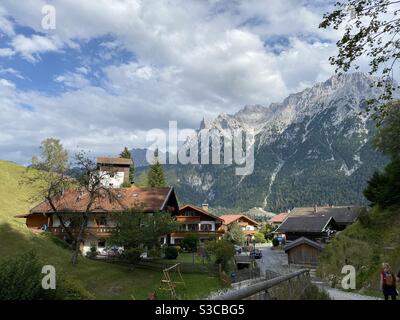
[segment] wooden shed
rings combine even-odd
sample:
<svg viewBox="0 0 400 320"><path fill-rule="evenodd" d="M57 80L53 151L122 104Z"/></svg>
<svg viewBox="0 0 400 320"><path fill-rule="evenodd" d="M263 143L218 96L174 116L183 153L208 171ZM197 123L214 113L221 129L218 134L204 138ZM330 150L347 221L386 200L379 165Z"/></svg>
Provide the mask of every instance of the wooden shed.
<svg viewBox="0 0 400 320"><path fill-rule="evenodd" d="M285 253L287 253L288 257L288 264L295 264L311 266L316 266L318 263L319 255L323 248L321 244L311 240L305 237L302 237L286 245L284 248Z"/></svg>

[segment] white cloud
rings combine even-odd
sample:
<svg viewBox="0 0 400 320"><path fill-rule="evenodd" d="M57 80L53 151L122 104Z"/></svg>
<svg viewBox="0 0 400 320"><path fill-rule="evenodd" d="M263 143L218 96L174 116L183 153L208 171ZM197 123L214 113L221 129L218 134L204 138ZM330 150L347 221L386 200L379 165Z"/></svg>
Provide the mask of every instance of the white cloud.
<svg viewBox="0 0 400 320"><path fill-rule="evenodd" d="M0 48L0 57L10 57L14 55L15 53L15 51L9 48Z"/></svg>
<svg viewBox="0 0 400 320"><path fill-rule="evenodd" d="M57 29L44 36L41 27L41 7L48 1L40 0L2 0L3 11L14 18L17 24L30 27L38 33L31 36L11 34L12 49L2 54L17 53L29 61L37 62L45 52L61 52L67 47L79 50L81 43L100 36L110 36L112 40L101 43L98 49L99 56L106 59L117 56L120 50L130 51L134 56L131 62L124 60L115 65L92 68L93 56L81 57L88 63L61 74L53 75L53 80L64 85L65 91L57 96L10 88L0 99L9 112L0 114L2 120L1 131L7 143L0 149L0 153L15 154L15 146L22 140L27 153L44 138L50 136L60 136L66 145L72 147L80 145L99 152L116 152L125 145L143 146L145 129L168 126L168 120L178 120L180 127L196 127L203 116L213 117L222 112L234 112L246 104L268 104L285 98L288 94L327 78L333 72L327 58L334 53L337 33L318 29L318 24L326 8L320 0L315 7L306 1L285 0L205 1L173 0L169 1L97 0L95 6L92 1L76 0L53 0L57 16ZM281 38L285 40L277 54L268 43ZM103 87L95 87L89 79L95 74ZM30 105L35 112L19 107L22 105ZM100 70L104 72L104 79L99 76Z"/></svg>
<svg viewBox="0 0 400 320"><path fill-rule="evenodd" d="M15 89L15 84L8 80L4 79L1 79L0 77L0 86L11 88Z"/></svg>
<svg viewBox="0 0 400 320"><path fill-rule="evenodd" d="M44 52L59 51L63 45L60 40L56 37L50 37L35 35L31 37L27 37L23 35L18 35L12 39L12 45L15 51L19 53L26 59L31 62L36 62L39 58L39 54Z"/></svg>

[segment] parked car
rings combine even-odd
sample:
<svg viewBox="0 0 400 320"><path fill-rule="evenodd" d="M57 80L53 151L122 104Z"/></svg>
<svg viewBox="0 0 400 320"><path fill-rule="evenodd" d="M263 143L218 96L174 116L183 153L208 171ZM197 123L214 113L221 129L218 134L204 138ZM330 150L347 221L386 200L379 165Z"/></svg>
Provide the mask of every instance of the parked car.
<svg viewBox="0 0 400 320"><path fill-rule="evenodd" d="M242 252L242 248L240 246L236 245L234 245L235 252L236 254L240 254Z"/></svg>
<svg viewBox="0 0 400 320"><path fill-rule="evenodd" d="M113 246L108 248L104 251L105 255L113 257L117 256L121 254L122 254L123 250L123 249L119 247Z"/></svg>
<svg viewBox="0 0 400 320"><path fill-rule="evenodd" d="M262 252L258 249L256 249L250 252L250 257L256 259L261 259L262 257Z"/></svg>

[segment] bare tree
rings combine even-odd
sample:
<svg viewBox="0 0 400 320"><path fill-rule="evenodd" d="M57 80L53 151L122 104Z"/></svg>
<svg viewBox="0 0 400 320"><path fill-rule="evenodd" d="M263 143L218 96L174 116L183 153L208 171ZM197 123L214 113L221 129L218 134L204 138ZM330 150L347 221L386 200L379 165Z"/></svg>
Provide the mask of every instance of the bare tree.
<svg viewBox="0 0 400 320"><path fill-rule="evenodd" d="M45 156L40 159L36 158L35 170L28 168L29 173L25 175L22 183L32 185L37 192L31 199L34 202L45 201L51 210L49 211L58 218L73 252L71 259L72 264L76 265L80 248L80 244L84 239L85 232L87 225L89 214L96 208L95 205L99 203L113 203L118 202L122 209L123 206L122 201L123 195L118 193L116 189L108 188L104 186L103 182L106 177L114 175L112 172L102 172L97 168L97 164L83 151L76 154L74 166L76 173L74 179L68 174L70 170L68 165L61 165L53 166L53 168L63 168L60 170L54 170L45 165L48 163L54 163L54 159L49 159ZM85 199L83 208L77 209L83 198ZM66 195L67 191L71 193L67 200ZM45 151L42 155L46 155Z"/></svg>

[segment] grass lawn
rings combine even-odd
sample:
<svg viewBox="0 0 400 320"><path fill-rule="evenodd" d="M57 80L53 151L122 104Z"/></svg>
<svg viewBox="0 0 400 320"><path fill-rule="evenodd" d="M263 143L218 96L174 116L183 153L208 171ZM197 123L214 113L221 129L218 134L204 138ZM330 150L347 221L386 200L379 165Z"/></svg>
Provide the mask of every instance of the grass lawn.
<svg viewBox="0 0 400 320"><path fill-rule="evenodd" d="M194 256L194 261L193 260L193 254L191 253L182 253L184 252L180 253L177 259L178 262L187 263L193 263L193 262L196 264L207 264L207 259L199 256L195 253Z"/></svg>
<svg viewBox="0 0 400 320"><path fill-rule="evenodd" d="M70 264L71 252L58 244L45 234L36 234L26 228L24 219L17 219L13 217L15 214L26 213L32 205L28 200L32 192L28 187L18 185L19 180L25 169L15 164L0 160L0 261L5 261L17 255L27 251L35 251L44 264L55 265L57 273L63 273L77 281L97 299L146 299L149 292L156 291L159 297L167 299L168 295L158 291L163 272L143 269L135 269L131 270L127 267L95 261L80 257L78 265L74 266ZM194 299L206 297L209 292L220 289L219 278L211 277L206 274L182 274L187 287L177 286L177 293L180 299Z"/></svg>

